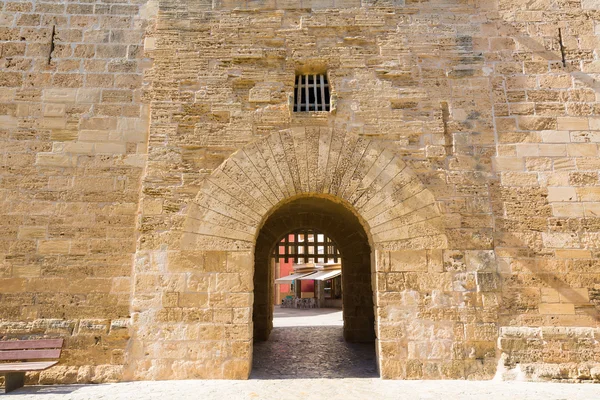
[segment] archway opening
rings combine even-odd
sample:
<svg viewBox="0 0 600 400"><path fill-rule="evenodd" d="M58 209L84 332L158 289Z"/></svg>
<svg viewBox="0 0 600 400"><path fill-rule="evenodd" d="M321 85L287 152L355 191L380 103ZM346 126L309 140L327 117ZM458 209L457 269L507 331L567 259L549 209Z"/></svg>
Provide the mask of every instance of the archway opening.
<svg viewBox="0 0 600 400"><path fill-rule="evenodd" d="M374 273L372 266L371 247L368 234L357 216L343 203L324 197L309 196L311 197L299 197L281 204L265 221L257 237L254 255L254 280L253 335L255 342L267 341L273 329L274 306L281 300L281 294L276 292L279 285L275 285L279 263L282 259L297 265L314 264L338 264L341 269L339 294L335 292L335 280L330 281L330 293L328 306L335 306L335 297L341 298L343 321L343 327L340 333L346 343L366 343L375 358L375 325L372 277ZM294 281L294 292L289 296L300 298L310 292L308 285L303 289L302 280ZM312 292L316 294L318 289L325 293L326 283L313 283ZM307 331L304 341L310 342L311 331Z"/></svg>

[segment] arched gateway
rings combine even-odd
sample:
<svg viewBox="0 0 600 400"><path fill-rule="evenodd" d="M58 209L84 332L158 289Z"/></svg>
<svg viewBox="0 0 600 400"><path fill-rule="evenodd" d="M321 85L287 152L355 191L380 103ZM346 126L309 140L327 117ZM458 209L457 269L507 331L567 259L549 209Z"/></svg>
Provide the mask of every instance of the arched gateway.
<svg viewBox="0 0 600 400"><path fill-rule="evenodd" d="M273 248L283 236L293 230L302 228L317 229L335 242L341 255L343 277L342 282L343 286L344 338L348 341L357 341L362 342L374 340L374 318L372 280L372 273L371 251L368 235L357 217L344 205L324 197L310 196L298 196L279 205L274 213L270 215L260 230L254 253L254 303L253 310L254 340L266 340L272 327L273 299L273 276L270 262Z"/></svg>
<svg viewBox="0 0 600 400"><path fill-rule="evenodd" d="M389 278L391 253L400 254L404 271L426 271L432 253L447 246L439 211L434 198L391 146L385 142L322 127L306 127L277 132L245 146L230 157L205 180L185 219L180 251L167 257L165 269L187 268L194 276L201 270L197 285L178 295L178 306L191 309L198 318L181 315L177 330L165 323L170 338L184 336L176 346L189 346L189 352L198 356L167 361L151 359L148 349L157 347L162 336L151 330L170 318L169 313L140 309L131 364L134 376L158 379L162 376L248 378L252 362L252 341L267 339L272 325L272 301L269 271L269 256L277 240L285 233L297 228L312 227L324 232L338 243L343 260L345 294L344 301L345 339L353 341L377 340L378 363L382 377L400 377L398 355L408 344L399 341L393 328L410 316L398 301L389 302L385 295L396 296L399 290ZM185 342L192 338L199 338L202 349L198 350L199 342Z"/></svg>

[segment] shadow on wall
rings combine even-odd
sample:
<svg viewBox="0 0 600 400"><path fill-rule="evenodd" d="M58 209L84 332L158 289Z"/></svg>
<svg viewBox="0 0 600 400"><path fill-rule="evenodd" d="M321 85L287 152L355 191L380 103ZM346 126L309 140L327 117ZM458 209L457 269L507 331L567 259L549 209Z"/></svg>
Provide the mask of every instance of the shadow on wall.
<svg viewBox="0 0 600 400"><path fill-rule="evenodd" d="M507 21L497 21L499 30L504 30L511 32L516 42L533 52L534 55L542 58L547 61L562 65L563 70L583 85L600 94L600 82L592 76L577 69L581 59L576 59L577 65L573 64L568 57L569 51L574 51L578 49L568 49L563 43L563 29L556 27L556 43L561 47L554 51L548 50L543 44L529 36L518 36L521 26L514 25ZM580 290L573 289L572 285L560 278L558 274L552 271L538 270L535 265L524 263L523 265L543 283L554 290L569 303L576 305L589 305L578 307L578 311L589 316L596 322L600 322L600 312L597 306L591 303L589 298L583 295ZM529 243L524 242L522 238L512 234L505 233L504 241L512 244L508 247L521 247L530 249L535 252L535 248ZM586 263L584 259L579 260L573 259L570 263L572 267L576 263ZM565 274L570 272L577 273L573 270L565 270ZM589 270L594 270L590 264ZM497 243L496 247L503 247Z"/></svg>
<svg viewBox="0 0 600 400"><path fill-rule="evenodd" d="M544 289L552 289L555 293L549 291L532 306L559 304L572 305L577 308L577 315L587 315L596 322L600 322L600 311L582 291L592 289L579 279L579 272L573 269L574 263L586 264L589 271L593 271L592 260L562 259L552 258L554 259L528 257L523 260L519 258L511 259L510 263L517 265L521 270L511 271L508 265L509 271L500 271L500 276L503 280L503 286L505 290L504 296L509 298L511 285L515 292L532 287L544 291ZM522 248L534 253L542 249L535 250L534 246L515 234L504 233L502 238L497 239L496 247ZM564 279L571 277L580 281L581 288L575 288ZM555 271L550 271L544 268L556 268L558 264L564 264L562 276ZM527 273L523 274L522 269L527 269ZM546 267L540 264L548 262ZM576 314L575 309L571 314Z"/></svg>

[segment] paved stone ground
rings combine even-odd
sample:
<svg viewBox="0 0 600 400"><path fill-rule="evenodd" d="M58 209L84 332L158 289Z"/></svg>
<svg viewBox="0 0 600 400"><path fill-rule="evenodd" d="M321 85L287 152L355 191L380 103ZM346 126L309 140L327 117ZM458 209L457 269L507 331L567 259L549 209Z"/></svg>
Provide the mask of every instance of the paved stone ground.
<svg viewBox="0 0 600 400"><path fill-rule="evenodd" d="M371 378L378 377L374 343L346 343L343 338L343 322L342 311L338 309L294 309L275 307L274 314L274 328L268 341L255 343L251 379L345 378Z"/></svg>
<svg viewBox="0 0 600 400"><path fill-rule="evenodd" d="M452 399L475 400L600 400L600 385L586 384L576 384L470 381L391 381L376 379L347 379L281 380L217 381L202 381L196 380L184 381L140 382L94 385L72 385L23 388L4 396L8 400L72 400L103 399L118 400L147 399L168 400L172 399L231 400L243 399L254 400L290 400L294 399L311 400L348 400L353 399L396 400L448 400Z"/></svg>
<svg viewBox="0 0 600 400"><path fill-rule="evenodd" d="M277 305L274 309L274 319L273 321L274 327L288 327L311 326L343 326L343 317L341 309L332 309L328 308L314 309L300 309L282 308Z"/></svg>
<svg viewBox="0 0 600 400"><path fill-rule="evenodd" d="M342 327L334 326L321 326L317 327L286 327L274 328L268 341L254 344L254 354L251 378L260 379L334 378L369 378L378 377L374 343L345 343L342 334Z"/></svg>
<svg viewBox="0 0 600 400"><path fill-rule="evenodd" d="M65 400L107 399L114 400L150 399L165 400L175 399L228 400L247 399L274 400L291 399L313 400L389 399L400 400L449 400L453 399L478 400L600 400L600 385L479 381L384 381L376 377L375 357L373 344L363 345L346 344L341 337L341 312L329 310L276 310L273 333L269 341L256 344L252 377L247 381L205 381L196 380L180 381L136 382L94 385L37 386L26 387L6 395L6 399Z"/></svg>

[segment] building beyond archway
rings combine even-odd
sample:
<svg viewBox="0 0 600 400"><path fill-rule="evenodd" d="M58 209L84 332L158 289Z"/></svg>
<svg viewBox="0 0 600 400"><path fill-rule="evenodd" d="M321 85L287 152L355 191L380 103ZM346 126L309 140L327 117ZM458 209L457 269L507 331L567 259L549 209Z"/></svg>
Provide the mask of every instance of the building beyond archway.
<svg viewBox="0 0 600 400"><path fill-rule="evenodd" d="M357 216L344 205L324 197L299 197L281 205L268 218L260 230L256 243L254 257L254 299L253 314L254 340L267 340L273 325L273 283L274 279L270 265L272 250L282 236L293 229L310 228L318 229L336 242L342 256L344 337L347 341L358 342L366 342L375 340L372 276L374 272L372 267L371 250L367 234Z"/></svg>

